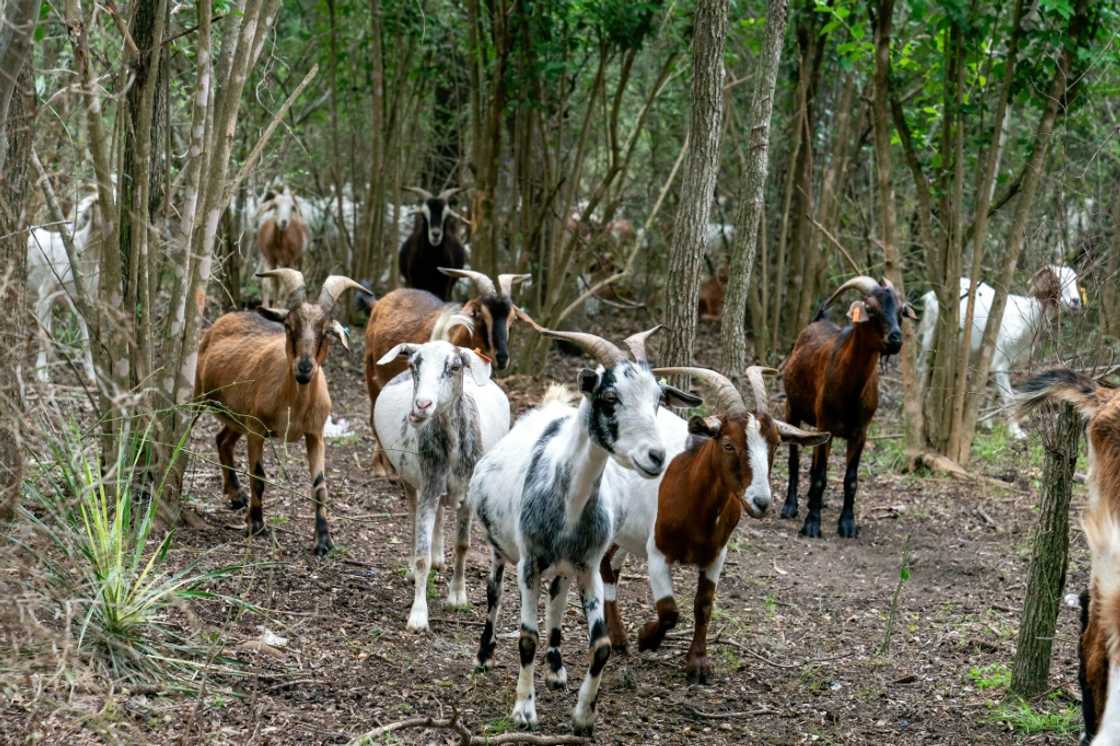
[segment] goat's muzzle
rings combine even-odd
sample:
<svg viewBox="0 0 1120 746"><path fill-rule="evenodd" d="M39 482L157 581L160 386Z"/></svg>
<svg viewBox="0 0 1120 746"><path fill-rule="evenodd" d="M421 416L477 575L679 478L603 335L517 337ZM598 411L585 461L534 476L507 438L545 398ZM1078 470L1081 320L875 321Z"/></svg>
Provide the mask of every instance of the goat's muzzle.
<svg viewBox="0 0 1120 746"><path fill-rule="evenodd" d="M428 235L430 244L434 246L439 246L442 242L443 232L439 229L434 228L429 230Z"/></svg>
<svg viewBox="0 0 1120 746"><path fill-rule="evenodd" d="M894 330L889 333L886 338L884 344L883 353L889 355L894 355L901 351L903 339L900 331Z"/></svg>
<svg viewBox="0 0 1120 746"><path fill-rule="evenodd" d="M416 399L409 414L409 420L411 424L416 425L422 424L428 420L434 412L433 401L428 399Z"/></svg>
<svg viewBox="0 0 1120 746"><path fill-rule="evenodd" d="M644 477L651 479L658 478L664 469L665 451L661 448L648 449L642 460L634 458L633 461L638 472Z"/></svg>
<svg viewBox="0 0 1120 746"><path fill-rule="evenodd" d="M304 358L297 363L295 376L297 383L301 385L305 385L309 383L312 377L314 370L314 364L311 360Z"/></svg>

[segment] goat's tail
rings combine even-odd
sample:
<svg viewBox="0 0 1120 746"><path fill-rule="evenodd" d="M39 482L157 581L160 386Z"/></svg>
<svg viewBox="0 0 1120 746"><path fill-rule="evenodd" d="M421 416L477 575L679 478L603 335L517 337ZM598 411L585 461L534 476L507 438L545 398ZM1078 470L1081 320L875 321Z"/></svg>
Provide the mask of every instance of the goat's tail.
<svg viewBox="0 0 1120 746"><path fill-rule="evenodd" d="M573 394L565 385L553 383L547 389L541 401L540 406L545 406L549 404L556 403L567 405L571 403Z"/></svg>
<svg viewBox="0 0 1120 746"><path fill-rule="evenodd" d="M372 283L368 280L363 280L359 283L364 289L356 291L354 301L359 309L363 310L367 313L371 313L376 302L376 298L373 293L372 288Z"/></svg>
<svg viewBox="0 0 1120 746"><path fill-rule="evenodd" d="M1087 376L1068 369L1055 369L1041 373L1028 380L1019 390L1016 397L1016 407L1021 414L1028 413L1050 399L1071 403L1085 418L1091 418L1096 415L1109 399L1108 389Z"/></svg>

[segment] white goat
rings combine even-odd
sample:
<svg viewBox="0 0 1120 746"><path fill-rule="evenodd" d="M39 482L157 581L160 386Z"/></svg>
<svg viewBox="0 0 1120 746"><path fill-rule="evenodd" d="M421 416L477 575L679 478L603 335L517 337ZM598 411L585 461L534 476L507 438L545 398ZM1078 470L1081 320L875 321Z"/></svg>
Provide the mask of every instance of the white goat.
<svg viewBox="0 0 1120 746"><path fill-rule="evenodd" d="M570 406L552 389L538 408L523 416L505 438L478 463L467 497L485 528L491 548L491 568L487 591L488 613L477 657L480 667L490 668L495 645L495 628L505 563L516 564L521 605L520 668L512 717L517 725L533 728L537 723L533 666L539 637L537 611L541 578L555 576L550 585L548 659L558 661L561 621L571 576L579 587L590 640L590 662L571 718L577 734L590 734L594 724L594 710L601 679L611 649L604 618L602 581L598 569L627 505L614 505L600 486L604 469L612 459L623 468L631 469L651 480L660 476L667 462L656 419L659 404L666 398L694 407L700 400L669 386L659 385L648 366L643 342L656 328L626 340L636 363L610 342L590 334L541 330L544 334L574 343L599 361L598 370L582 369L577 380L583 397L578 408ZM567 682L564 667L553 665L545 679L550 688L564 688Z"/></svg>
<svg viewBox="0 0 1120 746"><path fill-rule="evenodd" d="M33 227L29 233L27 244L27 268L28 284L35 296L35 311L39 329L39 350L36 362L36 377L43 382L49 382L48 355L53 325L52 309L55 302L63 298L76 315L83 348L83 363L87 377L92 381L95 377L87 321L75 306L74 297L76 292L75 277L61 233ZM97 204L97 195L90 195L80 201L75 211L75 219L66 225L66 230L71 231L74 248L80 265L78 269L86 292L93 298L96 294L98 283L98 251L86 252L95 231L100 231L103 226Z"/></svg>
<svg viewBox="0 0 1120 746"><path fill-rule="evenodd" d="M1078 312L1083 304L1075 271L1067 266L1049 265L1039 270L1032 278L1028 296L1009 295L995 344L991 365L991 371L1004 407L1009 409L1014 395L1010 381L1010 371L1026 362L1043 321L1054 316L1060 306ZM926 382L928 374L928 360L933 344L940 306L932 289L923 296L924 308L918 331L921 349L918 357L919 381ZM995 289L982 281L976 287L977 309L974 315L971 342L972 353L978 352L994 299ZM967 311L970 279L961 277L960 282L960 327L963 332ZM1014 412L1008 411L1008 430L1014 439L1026 438Z"/></svg>
<svg viewBox="0 0 1120 746"><path fill-rule="evenodd" d="M408 357L409 371L399 374L381 391L374 409L374 423L377 435L396 471L403 477L414 531L412 570L414 581L414 598L407 624L409 630L428 630L427 582L430 566L443 566L443 541L441 503L459 513L453 576L447 601L452 606L467 605L464 573L471 526L471 511L463 497L476 463L510 428L510 407L505 393L490 378L490 362L474 352L445 341L431 341L424 344L402 343L389 350L377 363L386 365L401 357Z"/></svg>

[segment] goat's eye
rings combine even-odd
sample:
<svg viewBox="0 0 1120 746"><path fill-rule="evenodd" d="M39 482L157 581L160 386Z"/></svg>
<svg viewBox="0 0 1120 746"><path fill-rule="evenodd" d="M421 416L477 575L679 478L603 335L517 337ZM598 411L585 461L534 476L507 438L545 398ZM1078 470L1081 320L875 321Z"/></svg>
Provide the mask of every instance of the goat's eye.
<svg viewBox="0 0 1120 746"><path fill-rule="evenodd" d="M461 370L462 368L463 367L461 363L452 363L451 365L451 369L453 372L457 372Z"/></svg>
<svg viewBox="0 0 1120 746"><path fill-rule="evenodd" d="M728 442L724 442L722 447L726 451L730 453L734 453L735 449L734 444L729 441Z"/></svg>

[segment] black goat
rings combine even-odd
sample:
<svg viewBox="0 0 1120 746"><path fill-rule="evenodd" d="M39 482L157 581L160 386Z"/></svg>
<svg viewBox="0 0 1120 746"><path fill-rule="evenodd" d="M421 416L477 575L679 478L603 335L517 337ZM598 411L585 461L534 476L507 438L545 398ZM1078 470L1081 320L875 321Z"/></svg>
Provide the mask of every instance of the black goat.
<svg viewBox="0 0 1120 746"><path fill-rule="evenodd" d="M462 269L466 262L466 250L455 234L455 221L468 222L452 210L448 203L451 196L461 190L457 188L448 189L435 196L421 188L411 187L407 189L420 195L423 199L415 221L412 233L401 246L399 253L399 267L401 276L406 286L427 291L447 302L458 278L441 273L438 268Z"/></svg>

